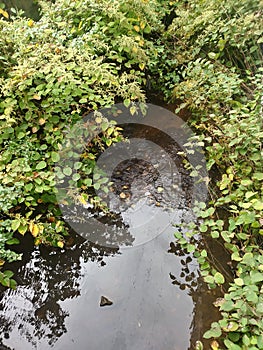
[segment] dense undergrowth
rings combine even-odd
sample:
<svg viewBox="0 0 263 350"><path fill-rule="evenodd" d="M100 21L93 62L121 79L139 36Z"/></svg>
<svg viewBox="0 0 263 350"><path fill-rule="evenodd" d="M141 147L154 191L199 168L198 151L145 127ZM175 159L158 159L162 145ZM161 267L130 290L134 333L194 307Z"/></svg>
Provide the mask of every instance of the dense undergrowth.
<svg viewBox="0 0 263 350"><path fill-rule="evenodd" d="M64 134L68 128L89 112L122 101L135 113L135 101L146 102L146 87L150 84L155 91L161 91L167 101L181 101L179 108L191 109L192 117L189 122L198 135L206 154L208 170L216 174L216 179L210 186L210 203L199 203L196 208L198 220L175 234L179 242L187 251L195 251L205 280L211 288L221 284L225 294L217 303L223 318L214 323L204 336L211 339L211 349L252 350L263 349L263 259L262 138L262 96L263 92L262 71L262 48L263 42L262 1L211 0L167 1L137 0L121 1L57 0L55 4L41 0L43 14L38 22L16 15L10 21L6 12L2 10L0 45L1 49L0 128L1 159L0 166L0 202L1 206L0 249L1 264L21 258L10 248L19 240L16 238L29 232L34 236L36 244L44 243L62 247L67 230L59 215L56 199L53 170L59 159L59 153ZM107 191L103 176L94 183L91 176L99 151L121 139L121 130L104 120L104 132L87 148L82 160L76 165L78 172L72 184L77 184L83 193L81 199L99 205L99 198L94 197L92 188L102 186ZM196 242L196 234L201 233L222 241L226 250L230 253L233 278L226 284L224 275L213 266L209 254L201 242ZM0 272L0 282L7 286L15 287L11 271ZM99 117L92 125L94 133L102 121ZM61 178L72 175L66 168ZM203 348L200 338L197 349Z"/></svg>
<svg viewBox="0 0 263 350"><path fill-rule="evenodd" d="M64 223L60 218L56 194L54 168L60 160L60 153L65 133L78 121L91 112L121 101L135 114L136 108L133 101L145 102L145 92L146 80L145 67L148 63L153 46L152 42L148 39L153 31L161 31L162 25L158 17L164 11L157 1L143 2L138 0L124 1L83 1L59 0L54 3L47 1L39 1L42 11L40 20L36 22L23 16L22 12L9 13L2 8L0 23L1 34L0 43L1 50L0 61L0 145L1 149L0 178L0 265L22 258L11 247L19 242L19 236L30 232L35 238L35 244L47 244L62 248L67 230ZM72 187L78 188L81 196L73 196L72 200L84 202L88 201L95 205L100 205L100 199L95 196L93 189L101 189L108 191L104 177L93 179L92 174L98 154L113 143L121 140L120 130L113 123L97 116L89 126L89 133L96 135L98 130L102 130L85 149L81 159L76 159L74 166L76 172L69 181L68 195ZM14 287L16 282L11 279L12 272L0 272L0 281L3 285ZM72 169L66 166L59 175L61 182L72 176Z"/></svg>
<svg viewBox="0 0 263 350"><path fill-rule="evenodd" d="M196 249L195 254L200 263L202 275L211 288L223 284L225 292L224 297L215 304L220 308L222 320L213 323L210 330L203 337L215 339L211 342L211 349L227 348L233 350L263 348L263 204L262 142L263 138L262 122L263 112L262 101L263 89L262 46L263 40L262 1L196 1L178 2L175 19L161 39L174 66L174 71L168 66L166 75L161 74L164 85L163 91L168 99L178 99L182 101L180 108L189 108L193 114L190 123L198 134L206 153L208 170L216 174L217 181L210 186L210 200L209 204L199 203L196 210L199 221L187 227L186 231L177 232L176 236L183 247L189 251ZM226 250L230 252L233 278L226 286L224 276L213 267L207 249L195 240L198 231L222 241ZM170 83L177 78L177 83L171 91ZM202 348L202 344L198 343L197 348Z"/></svg>

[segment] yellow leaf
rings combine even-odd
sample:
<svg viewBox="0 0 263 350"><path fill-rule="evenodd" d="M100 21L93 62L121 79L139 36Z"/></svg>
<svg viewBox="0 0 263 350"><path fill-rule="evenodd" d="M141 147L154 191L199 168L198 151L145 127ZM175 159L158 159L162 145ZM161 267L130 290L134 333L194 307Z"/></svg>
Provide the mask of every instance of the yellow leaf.
<svg viewBox="0 0 263 350"><path fill-rule="evenodd" d="M35 245L37 246L41 244L42 243L41 239L37 238L35 241Z"/></svg>
<svg viewBox="0 0 263 350"><path fill-rule="evenodd" d="M31 27L33 27L34 23L34 22L31 18L28 22L28 26Z"/></svg>
<svg viewBox="0 0 263 350"><path fill-rule="evenodd" d="M41 98L42 97L37 94L34 94L33 97L33 99L40 100Z"/></svg>
<svg viewBox="0 0 263 350"><path fill-rule="evenodd" d="M41 125L45 124L46 120L44 118L40 118L39 121L39 125Z"/></svg>
<svg viewBox="0 0 263 350"><path fill-rule="evenodd" d="M134 53L137 53L138 51L137 47L133 47L132 50Z"/></svg>
<svg viewBox="0 0 263 350"><path fill-rule="evenodd" d="M37 237L38 233L39 233L39 229L38 225L35 224L31 221L29 225L29 230L31 233L33 237Z"/></svg>
<svg viewBox="0 0 263 350"><path fill-rule="evenodd" d="M214 350L218 350L219 349L219 345L217 341L215 340L213 341L212 341L211 345L211 349Z"/></svg>
<svg viewBox="0 0 263 350"><path fill-rule="evenodd" d="M136 32L139 32L140 31L140 27L137 25L135 25L134 28Z"/></svg>
<svg viewBox="0 0 263 350"><path fill-rule="evenodd" d="M39 229L37 225L34 225L33 228L32 232L31 232L33 237L36 237L38 235L39 231Z"/></svg>
<svg viewBox="0 0 263 350"><path fill-rule="evenodd" d="M8 20L9 16L8 12L7 12L0 8L0 14L1 14L6 18L7 18Z"/></svg>
<svg viewBox="0 0 263 350"><path fill-rule="evenodd" d="M100 117L96 117L95 122L96 120L96 123L100 124L102 122L102 118Z"/></svg>
<svg viewBox="0 0 263 350"><path fill-rule="evenodd" d="M79 202L84 205L87 205L87 203L85 199L84 200L83 196L79 196Z"/></svg>
<svg viewBox="0 0 263 350"><path fill-rule="evenodd" d="M30 221L29 226L29 230L32 234L34 224L33 221Z"/></svg>
<svg viewBox="0 0 263 350"><path fill-rule="evenodd" d="M4 265L5 261L0 259L0 266Z"/></svg>
<svg viewBox="0 0 263 350"><path fill-rule="evenodd" d="M57 245L59 248L63 248L64 247L64 243L62 241L58 241L57 244Z"/></svg>
<svg viewBox="0 0 263 350"><path fill-rule="evenodd" d="M145 28L145 24L146 23L142 22L140 24L141 29L144 29Z"/></svg>
<svg viewBox="0 0 263 350"><path fill-rule="evenodd" d="M139 68L142 70L144 70L145 67L145 63L139 63Z"/></svg>

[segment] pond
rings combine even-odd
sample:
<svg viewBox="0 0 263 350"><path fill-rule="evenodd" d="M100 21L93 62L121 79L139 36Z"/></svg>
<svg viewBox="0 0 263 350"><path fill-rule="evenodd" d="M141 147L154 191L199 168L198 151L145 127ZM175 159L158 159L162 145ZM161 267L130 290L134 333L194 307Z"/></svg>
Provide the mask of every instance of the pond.
<svg viewBox="0 0 263 350"><path fill-rule="evenodd" d="M93 233L89 221L85 221L88 213L81 208L74 207L72 213L73 219L66 219L74 229L63 251L56 250L46 247L34 247L30 236L25 236L24 247L26 247L22 263L16 263L16 273L18 284L17 290L2 290L0 297L0 349L29 350L34 349L77 350L136 350L182 350L193 349L195 343L219 316L212 302L218 297L218 291L209 291L201 278L198 264L195 258L181 249L174 239L175 225L193 219L189 197L193 190L193 181L182 165L182 160L178 154L181 146L167 135L164 130L178 129L178 119L174 118L174 125L167 123L167 110L155 106L152 111L154 121L159 120L156 129L144 120L144 124L127 124L123 134L131 140L126 146L125 155L116 161L116 157L110 151L106 156L105 164L113 164L111 170L112 192L115 196L111 202L111 210L116 216L107 217L104 226L112 230L117 238L111 246L105 241L95 241L86 236ZM208 242L216 260L225 260L220 244L213 246ZM124 154L114 149L115 155ZM155 151L153 144L158 145Z"/></svg>

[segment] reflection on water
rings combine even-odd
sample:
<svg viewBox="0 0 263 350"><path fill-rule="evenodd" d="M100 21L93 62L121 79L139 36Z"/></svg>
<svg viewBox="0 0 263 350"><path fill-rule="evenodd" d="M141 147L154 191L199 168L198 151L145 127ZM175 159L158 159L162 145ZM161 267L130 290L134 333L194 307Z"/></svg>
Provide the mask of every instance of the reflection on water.
<svg viewBox="0 0 263 350"><path fill-rule="evenodd" d="M117 235L116 241L125 243L119 248L106 248L84 240L77 235L71 237L64 252L57 252L44 247L32 249L31 253L25 254L24 260L18 267L19 284L16 290L3 290L0 296L0 349L29 350L35 349L76 350L181 350L192 349L194 344L217 316L217 310L213 308L211 300L216 297L208 291L200 278L197 261L190 255L183 252L173 239L174 228L171 223L179 223L191 218L191 210L187 206L187 198L192 186L187 174L180 165L179 159L174 156L176 167L175 176L180 176L180 191L173 196L175 202L171 204L170 193L170 166L166 177L162 171L162 183L158 182L160 170L164 165L167 158L158 153L158 167L154 167L154 155L148 160L145 152L142 161L137 158L128 162L122 162L114 169L112 177L113 184L112 191L118 196L122 193L123 200L115 208L113 203L111 209L115 216L110 229ZM177 148L162 135L159 144L164 143L163 150L169 149L169 154L176 154ZM91 233L90 222L85 222L84 212L84 220L80 220L78 232ZM135 129L128 131L134 137L142 137L148 133L140 125L139 131ZM102 295L112 301L113 305L101 307L100 302ZM133 245L142 235L144 244ZM152 128L149 133L154 133L154 138L158 141L158 134ZM155 230L161 234L151 235L150 230ZM172 217L169 205L173 205ZM142 177L144 181L136 181Z"/></svg>
<svg viewBox="0 0 263 350"><path fill-rule="evenodd" d="M104 250L86 243L77 244L60 254L44 249L35 248L28 262L19 268L20 284L16 291L8 290L2 293L0 318L1 344L16 350L45 349L70 350L74 347L80 350L88 349L95 350L99 349L118 350L153 349L180 350L189 349L191 340L196 341L215 316L212 310L207 310L209 294L199 277L196 261L182 252L173 243L169 243L171 231L144 245L123 251ZM112 306L100 307L100 296L105 296L114 302Z"/></svg>

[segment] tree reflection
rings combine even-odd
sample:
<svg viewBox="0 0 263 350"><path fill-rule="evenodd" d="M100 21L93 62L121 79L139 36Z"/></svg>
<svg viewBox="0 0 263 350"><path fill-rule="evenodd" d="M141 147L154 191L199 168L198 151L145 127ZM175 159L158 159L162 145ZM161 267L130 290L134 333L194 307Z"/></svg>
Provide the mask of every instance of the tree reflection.
<svg viewBox="0 0 263 350"><path fill-rule="evenodd" d="M72 240L72 235L67 248L63 252L58 254L53 248L42 247L33 249L30 255L26 253L28 262L18 267L19 285L16 291L11 290L7 290L0 295L0 308L2 311L0 314L0 344L2 347L5 339L9 339L15 329L18 330L19 334L31 344L33 348L37 348L38 340L45 341L51 346L67 331L65 321L68 314L61 306L60 302L71 298L75 298L80 295L81 269L81 263L91 261L102 266L106 265L103 257L112 256L118 253L118 249L106 248L92 244L76 236ZM16 300L13 299L9 309L9 299L16 298Z"/></svg>
<svg viewBox="0 0 263 350"><path fill-rule="evenodd" d="M198 263L191 253L189 253L176 242L171 242L168 253L174 254L181 257L181 273L178 277L170 272L170 276L173 285L177 286L182 290L186 290L193 300L194 305L193 316L191 326L191 337L189 350L193 349L197 340L201 340L206 348L209 348L209 340L202 339L204 332L210 328L211 323L219 319L220 315L219 310L213 306L213 302L219 297L222 297L222 292L220 288L210 290L200 274L199 266ZM216 268L225 275L231 273L227 263L228 257L224 251L222 256L222 248L219 242L216 242L212 250L214 261L218 261ZM202 243L208 243L205 241L209 238L204 238Z"/></svg>

